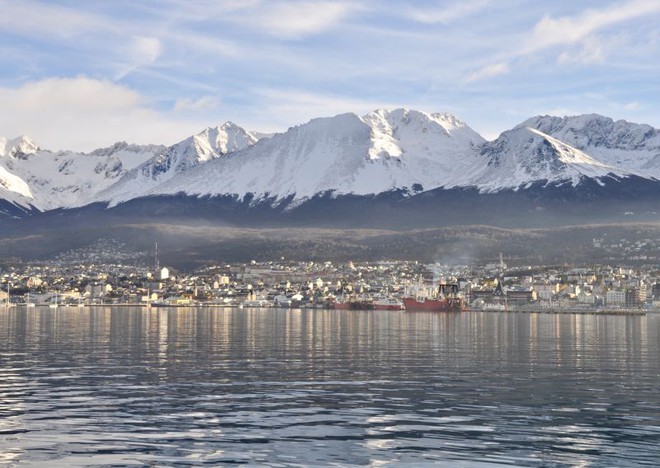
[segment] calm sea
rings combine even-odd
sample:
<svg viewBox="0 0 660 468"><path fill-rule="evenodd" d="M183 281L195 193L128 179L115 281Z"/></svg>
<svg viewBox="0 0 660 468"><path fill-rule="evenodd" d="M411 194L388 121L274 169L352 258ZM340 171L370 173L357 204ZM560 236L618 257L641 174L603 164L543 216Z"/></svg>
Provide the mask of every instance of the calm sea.
<svg viewBox="0 0 660 468"><path fill-rule="evenodd" d="M365 465L518 466L657 466L660 462L660 315L641 317L473 313L449 314L353 311L85 308L37 309L0 310L0 465L61 466L208 466L245 464L283 466Z"/></svg>

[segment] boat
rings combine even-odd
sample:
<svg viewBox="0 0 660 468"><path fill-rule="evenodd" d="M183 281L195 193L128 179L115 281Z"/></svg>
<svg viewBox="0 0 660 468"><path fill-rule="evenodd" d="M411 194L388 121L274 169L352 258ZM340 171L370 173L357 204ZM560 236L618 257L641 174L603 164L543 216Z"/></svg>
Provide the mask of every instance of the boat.
<svg viewBox="0 0 660 468"><path fill-rule="evenodd" d="M241 308L253 308L272 307L272 302L265 299L253 299L251 300L246 300L240 305L244 306Z"/></svg>
<svg viewBox="0 0 660 468"><path fill-rule="evenodd" d="M336 310L373 310L377 307L375 307L373 299L365 296L358 296L350 295L337 300L332 304L332 308Z"/></svg>
<svg viewBox="0 0 660 468"><path fill-rule="evenodd" d="M395 298L389 297L381 297L374 300L373 305L376 310L404 310L406 305L400 300Z"/></svg>
<svg viewBox="0 0 660 468"><path fill-rule="evenodd" d="M406 311L426 311L443 312L445 311L458 312L466 310L465 304L462 298L423 299L419 300L414 298L402 298Z"/></svg>
<svg viewBox="0 0 660 468"><path fill-rule="evenodd" d="M414 288L413 292L407 296L402 298L406 311L458 312L466 310L465 301L458 294L458 285L454 284L443 284L438 285L437 291L430 293L428 288L422 287Z"/></svg>
<svg viewBox="0 0 660 468"><path fill-rule="evenodd" d="M374 303L369 301L361 301L347 300L349 301L342 302L342 301L333 303L333 309L338 310L374 310L375 308Z"/></svg>

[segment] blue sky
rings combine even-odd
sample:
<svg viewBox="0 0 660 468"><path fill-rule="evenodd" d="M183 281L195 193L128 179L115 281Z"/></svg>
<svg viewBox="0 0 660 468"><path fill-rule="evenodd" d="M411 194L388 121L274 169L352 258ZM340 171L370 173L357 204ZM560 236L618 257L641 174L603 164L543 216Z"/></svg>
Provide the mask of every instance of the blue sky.
<svg viewBox="0 0 660 468"><path fill-rule="evenodd" d="M536 114L572 115L592 112L660 127L660 0L597 0L544 2L535 0L421 0L417 1L353 0L149 0L135 1L0 0L0 54L4 59L0 74L0 136L28 135L44 147L87 150L122 140L138 143L173 143L206 127L231 120L247 128L262 131L281 131L315 117L348 112L364 113L377 108L407 107L432 112L451 111L488 139Z"/></svg>

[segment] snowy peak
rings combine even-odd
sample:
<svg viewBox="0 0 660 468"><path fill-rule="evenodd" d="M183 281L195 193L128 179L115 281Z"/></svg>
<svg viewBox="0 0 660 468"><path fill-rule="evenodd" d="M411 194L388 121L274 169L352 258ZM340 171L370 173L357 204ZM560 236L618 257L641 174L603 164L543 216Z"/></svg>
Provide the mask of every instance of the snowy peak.
<svg viewBox="0 0 660 468"><path fill-rule="evenodd" d="M75 206L88 203L90 197L111 185L128 171L151 157L161 146L140 146L118 143L108 148L100 149L88 154L69 151L54 152L41 149L25 138L10 146L17 151L10 150L7 157L0 158L0 166L3 172L1 184L8 190L31 200L30 204L41 210Z"/></svg>
<svg viewBox="0 0 660 468"><path fill-rule="evenodd" d="M447 151L451 149L462 150L469 146L475 147L482 144L486 141L477 133L453 115L445 113L430 114L418 111L405 109L396 109L391 111L380 109L363 116L363 120L372 127L374 143L370 156L373 160L382 157L401 157L406 151L415 154L424 153L428 155L433 152L433 147L439 146Z"/></svg>
<svg viewBox="0 0 660 468"><path fill-rule="evenodd" d="M218 154L225 154L238 151L254 144L259 138L253 132L249 132L232 122L229 121L218 127L209 127L194 137L199 145L208 145L212 151Z"/></svg>
<svg viewBox="0 0 660 468"><path fill-rule="evenodd" d="M476 148L484 141L479 135L457 119L446 114L430 114L402 109L392 111L378 110L361 117L353 113L315 119L242 150L199 166L153 188L147 195L159 195L185 193L192 195L234 195L241 197L251 194L256 198L272 198L278 200L290 198L297 202L322 194L352 194L359 195L376 194L393 190L416 191L446 186L456 186L465 168L477 162Z"/></svg>
<svg viewBox="0 0 660 468"><path fill-rule="evenodd" d="M615 170L611 166L601 163L585 153L546 134L536 129L527 126L527 130L534 134L539 136L549 143L555 151L555 155L559 161L566 165L578 165L582 166L586 169L592 168L605 168L608 170Z"/></svg>
<svg viewBox="0 0 660 468"><path fill-rule="evenodd" d="M624 120L613 121L613 119L596 114L586 114L577 116L565 117L539 116L529 119L522 125L534 128L563 141L577 148L584 150L588 148L603 148L629 151L647 148L649 144L659 149L660 145L659 131L648 125L631 123Z"/></svg>
<svg viewBox="0 0 660 468"><path fill-rule="evenodd" d="M660 130L656 129L649 125L632 123L622 120L615 121L609 118L594 114L588 114L579 116L567 117L537 116L526 121L523 125L537 129L588 154L599 161L623 171L631 171L660 180Z"/></svg>
<svg viewBox="0 0 660 468"><path fill-rule="evenodd" d="M178 174L185 172L197 166L249 147L256 143L259 139L254 134L231 122L227 122L219 126L207 128L197 134L187 138L170 147L164 148L149 159L125 174L112 186L94 195L90 201L109 201L116 203L128 200L132 198L142 196L154 187L171 179Z"/></svg>
<svg viewBox="0 0 660 468"><path fill-rule="evenodd" d="M484 142L483 138L455 116L448 113L429 113L403 108L393 110L379 109L365 115L363 118L367 123L379 123L382 129L384 124L394 131L409 131L423 133L433 132L456 138L465 133L468 139L473 139L479 143Z"/></svg>
<svg viewBox="0 0 660 468"><path fill-rule="evenodd" d="M256 143L257 138L246 130L230 122L217 127L210 127L195 135L188 138L168 149L163 155L158 157L155 166L156 172L151 173L153 177L171 170L175 172L181 172L198 164L206 162L232 152L238 151Z"/></svg>
<svg viewBox="0 0 660 468"><path fill-rule="evenodd" d="M494 141L488 142L458 118L448 113L429 113L402 108L393 110L379 109L362 116L351 113L315 119L272 136L249 131L231 122L208 128L169 147L132 145L122 142L86 154L67 151L54 152L42 150L25 136L11 140L0 139L0 197L17 204L45 209L80 206L95 202L109 202L110 206L139 197L185 193L192 196L227 195L240 199L301 202L319 195L367 195L396 191L413 195L419 192L442 188L473 187L485 192L519 188L538 183L578 184L588 178L600 182L606 175L620 178L635 176L657 182L660 178L660 132L651 126L618 121L594 114L570 117L536 116L503 133Z"/></svg>
<svg viewBox="0 0 660 468"><path fill-rule="evenodd" d="M503 133L499 138L484 145L481 151L487 162L486 167L474 177L473 183L483 190L492 191L507 188L515 188L539 181L550 182L570 181L574 186L584 177L597 178L612 174L619 176L631 175L628 171L615 168L568 144L537 129L523 124Z"/></svg>
<svg viewBox="0 0 660 468"><path fill-rule="evenodd" d="M0 138L0 157L8 157L24 159L37 152L39 149L38 145L25 136L21 136L17 138L8 140L4 138Z"/></svg>
<svg viewBox="0 0 660 468"><path fill-rule="evenodd" d="M121 153L128 154L132 153L137 155L142 154L151 154L163 151L166 147L161 145L140 145L130 144L124 141L120 141L108 147L97 149L88 154L91 156L105 157L109 156L113 156Z"/></svg>

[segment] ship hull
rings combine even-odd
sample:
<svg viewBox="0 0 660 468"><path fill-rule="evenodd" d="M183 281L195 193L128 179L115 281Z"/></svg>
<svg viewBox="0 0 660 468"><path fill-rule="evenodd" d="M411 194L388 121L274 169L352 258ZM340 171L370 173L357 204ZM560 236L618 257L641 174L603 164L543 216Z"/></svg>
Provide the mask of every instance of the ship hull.
<svg viewBox="0 0 660 468"><path fill-rule="evenodd" d="M402 298L406 311L423 311L446 312L459 312L465 310L465 307L463 301L459 299L452 299L430 300L419 301L412 298Z"/></svg>
<svg viewBox="0 0 660 468"><path fill-rule="evenodd" d="M375 310L381 310L385 311L396 310L404 310L406 307L402 304L384 304L380 305L378 304L374 304Z"/></svg>
<svg viewBox="0 0 660 468"><path fill-rule="evenodd" d="M337 302L333 304L333 309L338 310L374 310L374 304L370 302L355 301L357 302L341 302L337 303Z"/></svg>

